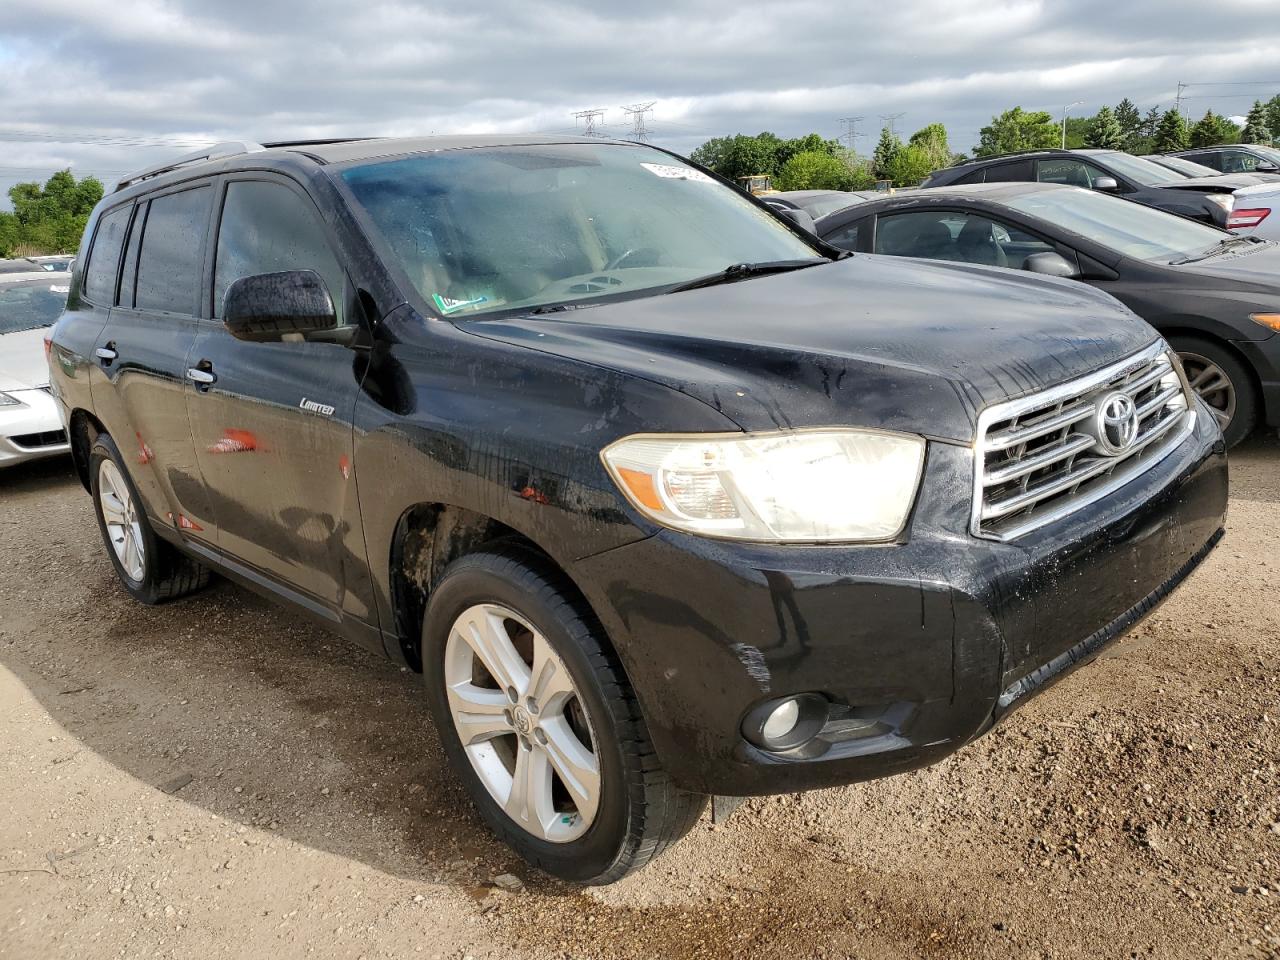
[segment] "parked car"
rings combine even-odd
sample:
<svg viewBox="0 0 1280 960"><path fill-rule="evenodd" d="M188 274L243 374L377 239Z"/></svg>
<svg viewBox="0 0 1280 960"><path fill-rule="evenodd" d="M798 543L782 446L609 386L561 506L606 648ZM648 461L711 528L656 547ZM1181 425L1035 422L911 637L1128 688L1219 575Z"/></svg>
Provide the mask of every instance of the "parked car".
<svg viewBox="0 0 1280 960"><path fill-rule="evenodd" d="M1190 179L1207 178L1216 178L1220 184L1230 184L1236 189L1260 184L1280 181L1280 174L1274 174L1257 172L1247 173L1224 173L1180 156L1153 154L1141 158L1169 169Z"/></svg>
<svg viewBox="0 0 1280 960"><path fill-rule="evenodd" d="M1218 226L1225 226L1232 207L1234 186L1215 177L1192 179L1139 157L1113 150L1055 150L1034 151L970 160L931 174L923 183L922 187L936 187L988 182L1024 181L1066 184L1115 194L1123 198Z"/></svg>
<svg viewBox="0 0 1280 960"><path fill-rule="evenodd" d="M1012 268L1078 279L1115 297L1162 332L1181 357L1192 386L1217 417L1230 446L1247 436L1258 422L1280 425L1280 304L1280 244L1243 238L1157 210L1078 188L1047 184L996 183L931 189L909 197L878 200L821 219L814 228L825 241L844 249Z"/></svg>
<svg viewBox="0 0 1280 960"><path fill-rule="evenodd" d="M66 304L69 287L68 276L55 277L43 272L30 272L0 274L0 469L39 458L68 453L69 449L59 410L49 390L49 377L45 354L45 339Z"/></svg>
<svg viewBox="0 0 1280 960"><path fill-rule="evenodd" d="M1280 173L1280 149L1258 144L1232 144L1198 148L1170 153L1171 156L1182 157L1224 173L1257 173L1275 175Z"/></svg>
<svg viewBox="0 0 1280 960"><path fill-rule="evenodd" d="M889 258L849 256L789 224L759 200L655 147L602 140L474 137L218 147L127 178L92 213L51 350L56 389L114 569L129 594L151 604L197 590L214 569L422 672L439 739L483 818L531 863L568 880L606 883L645 863L692 827L712 794L723 814L733 798L847 783L921 767L954 751L1128 629L1196 567L1221 539L1228 483L1222 434L1156 331L1109 296L1053 278Z"/></svg>
<svg viewBox="0 0 1280 960"><path fill-rule="evenodd" d="M885 194L868 191L803 190L777 192L763 198L765 203L779 209L797 209L805 211L815 221L825 216L868 199L874 199Z"/></svg>
<svg viewBox="0 0 1280 960"><path fill-rule="evenodd" d="M1280 205L1280 182L1245 188L1236 191L1233 209L1227 225L1233 233L1280 241L1280 213L1275 212Z"/></svg>

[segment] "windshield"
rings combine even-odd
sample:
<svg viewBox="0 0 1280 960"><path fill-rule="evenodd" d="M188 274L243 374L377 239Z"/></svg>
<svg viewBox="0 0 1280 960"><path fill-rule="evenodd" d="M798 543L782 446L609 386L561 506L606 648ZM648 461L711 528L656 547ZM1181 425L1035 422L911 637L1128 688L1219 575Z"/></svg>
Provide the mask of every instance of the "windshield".
<svg viewBox="0 0 1280 960"><path fill-rule="evenodd" d="M1082 235L1133 258L1155 262L1169 262L1202 253L1231 236L1223 231L1137 203L1079 188L1065 188L1024 194L1005 201L1011 208L1045 220L1063 229Z"/></svg>
<svg viewBox="0 0 1280 960"><path fill-rule="evenodd" d="M800 201L800 205L815 220L858 203L865 202L863 198L850 193L840 193L813 199Z"/></svg>
<svg viewBox="0 0 1280 960"><path fill-rule="evenodd" d="M1157 160L1152 159L1152 162L1165 166L1189 178L1206 177L1217 177L1222 175L1221 171L1217 171L1212 168L1181 157L1164 156Z"/></svg>
<svg viewBox="0 0 1280 960"><path fill-rule="evenodd" d="M64 277L59 279L33 280L0 285L0 335L49 326L55 323L65 306L69 290L68 280Z"/></svg>
<svg viewBox="0 0 1280 960"><path fill-rule="evenodd" d="M469 317L525 311L558 304L630 297L684 283L736 264L819 258L819 253L743 195L669 155L644 146L601 144L555 144L454 150L349 166L340 174L423 299L442 314Z"/></svg>
<svg viewBox="0 0 1280 960"><path fill-rule="evenodd" d="M1177 182L1185 178L1180 174L1160 165L1136 156L1120 152L1108 152L1097 156L1097 160L1103 163L1116 173L1143 186L1152 186Z"/></svg>
<svg viewBox="0 0 1280 960"><path fill-rule="evenodd" d="M1280 166L1280 150L1270 147L1262 145L1250 145L1249 149L1258 155L1265 158L1275 165Z"/></svg>

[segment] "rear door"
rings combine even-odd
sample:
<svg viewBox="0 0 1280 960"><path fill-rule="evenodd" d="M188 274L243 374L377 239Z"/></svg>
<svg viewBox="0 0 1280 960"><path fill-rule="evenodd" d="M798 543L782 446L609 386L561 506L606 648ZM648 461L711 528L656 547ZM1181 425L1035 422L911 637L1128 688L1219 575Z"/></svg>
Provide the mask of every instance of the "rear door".
<svg viewBox="0 0 1280 960"><path fill-rule="evenodd" d="M352 465L352 417L359 385L355 352L339 343L308 340L292 334L290 342L246 342L233 338L220 320L226 289L240 277L288 270L313 269L326 282L341 324L355 316L352 288L334 250L326 224L310 197L288 178L258 173L229 178L224 185L210 266L212 286L191 363L202 379L189 395L188 408L198 458L212 503L220 552L297 593L295 600L335 619L344 613L366 621L374 615L348 592L348 578L367 570Z"/></svg>
<svg viewBox="0 0 1280 960"><path fill-rule="evenodd" d="M199 518L209 515L186 414L186 359L196 337L196 312L213 189L207 181L155 194L136 204L120 269L119 289L108 322L98 337L95 356L100 383L93 388L95 410L123 454L150 517L157 523L182 527L198 540L205 534ZM85 294L106 298L106 289L95 292L91 262Z"/></svg>

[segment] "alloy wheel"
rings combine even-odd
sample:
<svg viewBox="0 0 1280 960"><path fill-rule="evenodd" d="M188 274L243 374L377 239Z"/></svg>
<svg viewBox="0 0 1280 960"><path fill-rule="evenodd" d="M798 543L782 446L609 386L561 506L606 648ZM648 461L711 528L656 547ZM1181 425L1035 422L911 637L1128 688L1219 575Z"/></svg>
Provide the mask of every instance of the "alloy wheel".
<svg viewBox="0 0 1280 960"><path fill-rule="evenodd" d="M135 582L142 582L145 572L145 545L140 518L126 482L115 463L108 459L103 459L99 469L99 500L108 537L118 561L128 577Z"/></svg>
<svg viewBox="0 0 1280 960"><path fill-rule="evenodd" d="M594 735L584 704L569 672L545 636L513 610L497 604L479 604L464 610L452 624L445 647L444 676L451 717L466 755L490 795L516 823L538 839L564 844L580 837L591 827L600 803L601 775Z"/></svg>
<svg viewBox="0 0 1280 960"><path fill-rule="evenodd" d="M1235 387L1227 373L1217 364L1206 357L1190 352L1179 353L1190 387L1211 409L1221 429L1225 431L1235 416L1237 400Z"/></svg>

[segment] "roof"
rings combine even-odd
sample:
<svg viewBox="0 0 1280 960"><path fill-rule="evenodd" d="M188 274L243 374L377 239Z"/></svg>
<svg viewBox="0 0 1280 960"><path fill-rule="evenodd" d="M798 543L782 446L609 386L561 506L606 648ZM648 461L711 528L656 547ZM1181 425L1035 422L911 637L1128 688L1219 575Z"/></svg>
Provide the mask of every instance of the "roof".
<svg viewBox="0 0 1280 960"><path fill-rule="evenodd" d="M971 158L952 165L949 169L1012 158L1041 155L1058 156L1069 155L1076 156L1080 155L1093 156L1118 152L1111 149L1085 148L1037 148Z"/></svg>
<svg viewBox="0 0 1280 960"><path fill-rule="evenodd" d="M1065 189L1084 189L1065 184L1028 181L1001 181L995 182L925 187L911 192L909 196L913 198L928 198L951 195L998 200L1011 196ZM898 198L905 195L898 193Z"/></svg>

